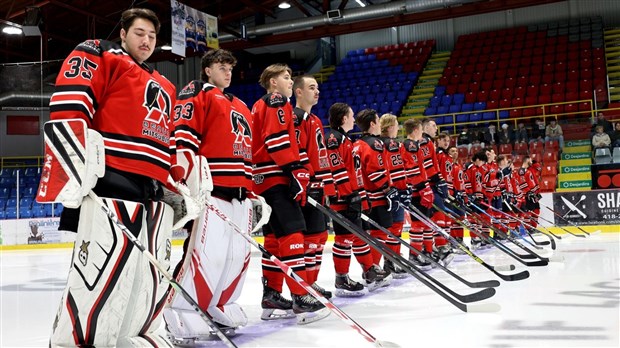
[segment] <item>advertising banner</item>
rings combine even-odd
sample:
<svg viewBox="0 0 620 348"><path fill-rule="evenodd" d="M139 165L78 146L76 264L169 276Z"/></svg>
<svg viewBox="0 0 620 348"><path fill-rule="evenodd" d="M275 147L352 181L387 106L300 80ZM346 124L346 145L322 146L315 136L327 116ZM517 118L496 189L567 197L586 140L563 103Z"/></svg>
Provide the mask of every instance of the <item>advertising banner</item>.
<svg viewBox="0 0 620 348"><path fill-rule="evenodd" d="M620 224L620 190L604 190L573 192L560 192L553 193L553 209L565 219L576 225L615 225ZM570 224L559 217L555 216L555 224L559 226L570 226Z"/></svg>

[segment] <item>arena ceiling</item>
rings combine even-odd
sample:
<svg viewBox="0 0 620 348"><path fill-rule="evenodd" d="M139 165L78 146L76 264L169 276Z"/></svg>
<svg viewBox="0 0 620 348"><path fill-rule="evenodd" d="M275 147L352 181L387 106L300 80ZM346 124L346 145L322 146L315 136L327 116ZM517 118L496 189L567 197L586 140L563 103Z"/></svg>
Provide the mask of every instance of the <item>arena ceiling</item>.
<svg viewBox="0 0 620 348"><path fill-rule="evenodd" d="M399 1L373 0L288 0L292 8L284 10L277 7L284 0L266 0L260 1L236 0L181 0L182 3L219 18L220 36L229 38L222 42L222 47L235 50L296 42L311 39L423 22L554 2L559 0L421 0ZM0 31L0 63L62 59L80 42L89 38L99 38L118 40L119 31L118 20L122 11L130 7L147 7L158 13L162 22L162 29L158 38L163 43L170 38L170 0L162 0L0 0L0 27L24 24L29 8L39 8L41 15L41 36L7 35ZM326 22L293 31L269 32L269 25L281 21L304 21L326 15L327 11L336 9L347 11L367 11L362 19L354 22L345 20ZM402 12L396 15L381 16L383 9L398 4L413 6L426 6L423 11ZM238 39L240 23L245 23L249 33L262 25L266 30L259 35L252 35L246 40ZM174 58L170 53L162 52L155 55L152 60L166 60ZM359 2L367 6L363 10Z"/></svg>

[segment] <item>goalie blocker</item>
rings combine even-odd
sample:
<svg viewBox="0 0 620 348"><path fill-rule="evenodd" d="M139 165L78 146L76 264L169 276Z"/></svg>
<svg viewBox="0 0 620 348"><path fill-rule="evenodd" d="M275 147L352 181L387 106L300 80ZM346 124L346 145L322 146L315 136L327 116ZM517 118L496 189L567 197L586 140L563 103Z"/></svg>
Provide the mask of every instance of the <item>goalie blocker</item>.
<svg viewBox="0 0 620 348"><path fill-rule="evenodd" d="M152 179L133 174L114 171L105 167L102 137L95 131L87 128L84 121L75 119L49 122L44 125L45 148L45 163L36 201L43 203L61 203L75 214L63 215L66 225L73 226L77 234L69 276L53 326L51 346L91 345L96 346L137 346L168 345L167 340L154 332L161 324L161 314L168 285L160 274L123 234L92 199L86 196L92 189L104 196L105 204L115 210L119 218L162 264L168 267L171 253L170 237L172 224L172 210L167 204L157 201L161 194L160 185Z"/></svg>

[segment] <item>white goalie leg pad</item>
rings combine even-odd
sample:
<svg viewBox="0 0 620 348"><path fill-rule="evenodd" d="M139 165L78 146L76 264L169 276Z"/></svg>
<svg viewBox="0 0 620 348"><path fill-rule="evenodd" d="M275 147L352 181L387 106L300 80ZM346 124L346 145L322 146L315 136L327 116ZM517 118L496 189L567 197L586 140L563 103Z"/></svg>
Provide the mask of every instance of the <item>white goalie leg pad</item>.
<svg viewBox="0 0 620 348"><path fill-rule="evenodd" d="M167 287L163 284L158 288L142 278L160 279L144 272L146 260L141 253L108 218L96 202L87 196L82 203L77 235L68 280L54 324L50 342L52 346L116 346L119 339L138 336L143 328L147 328L153 320L157 302L155 295ZM119 219L129 230L147 245L147 233L149 229L154 230L159 226L146 222L147 212L141 203L103 198L104 202L115 211ZM157 238L169 240L169 229ZM129 322L136 323L130 331L125 328ZM171 219L171 211L168 207L164 215ZM159 297L163 300L163 292ZM139 297L141 302L137 303Z"/></svg>
<svg viewBox="0 0 620 348"><path fill-rule="evenodd" d="M105 158L103 138L99 133L86 127L85 121L78 119L47 121L44 126L44 135L45 149L43 170L36 200L41 203L62 203L65 207L74 208L79 207L83 199L96 184L98 178L103 177L105 170Z"/></svg>
<svg viewBox="0 0 620 348"><path fill-rule="evenodd" d="M179 282L208 314L218 323L230 327L238 327L247 324L247 316L236 302L241 292L250 258L250 244L223 220L210 210L206 210L201 218L196 220L190 242L191 253L188 251L183 267L177 278ZM180 294L172 293L170 299L170 308L165 308L164 315L169 331L176 337L181 338L199 337L209 335L211 330ZM229 202L216 198L211 198L212 203L244 230L249 230L251 226L252 202L248 199L242 202L235 200Z"/></svg>

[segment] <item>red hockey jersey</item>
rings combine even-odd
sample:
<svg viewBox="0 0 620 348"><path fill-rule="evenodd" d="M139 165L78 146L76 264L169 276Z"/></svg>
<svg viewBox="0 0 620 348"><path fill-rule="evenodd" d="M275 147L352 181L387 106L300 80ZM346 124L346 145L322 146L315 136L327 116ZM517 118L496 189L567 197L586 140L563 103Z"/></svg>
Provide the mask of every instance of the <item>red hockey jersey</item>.
<svg viewBox="0 0 620 348"><path fill-rule="evenodd" d="M454 191L453 185L454 179L452 175L453 162L451 157L447 154L446 150L440 147L437 147L437 158L439 170L442 176L446 182L450 193Z"/></svg>
<svg viewBox="0 0 620 348"><path fill-rule="evenodd" d="M429 135L424 133L421 140L417 142L418 144L422 158L424 168L427 176L430 183L435 183L442 179L441 173L439 167L435 146L432 139Z"/></svg>
<svg viewBox="0 0 620 348"><path fill-rule="evenodd" d="M363 186L366 191L372 207L378 206L387 205L387 199L385 198L384 189L388 188L390 184L389 174L385 166L383 159L384 144L379 137L367 134L365 134L354 143L354 151L358 152L360 157L361 168L363 176Z"/></svg>
<svg viewBox="0 0 620 348"><path fill-rule="evenodd" d="M83 118L86 122L88 127L102 134L104 141L106 166L120 170L156 179L165 185L169 175L170 164L174 161L174 127L171 115L176 96L176 90L173 84L146 64L138 64L119 44L102 40L88 40L78 45L64 61L57 77L55 91L50 100L50 120Z"/></svg>
<svg viewBox="0 0 620 348"><path fill-rule="evenodd" d="M280 184L289 185L290 181L289 175L286 171L295 166L301 166L298 145L296 140L293 119L293 109L287 98L275 92L264 96L255 103L252 109L253 124L252 129L252 148L254 192L259 195L267 189Z"/></svg>
<svg viewBox="0 0 620 348"><path fill-rule="evenodd" d="M175 128L177 151L188 149L196 154L205 156L208 161L214 185L233 188L241 187L252 190L252 116L245 103L231 94L225 93L211 84L207 84L201 81L192 81L179 93L175 109Z"/></svg>
<svg viewBox="0 0 620 348"><path fill-rule="evenodd" d="M416 193L425 186L428 180L423 164L423 157L417 141L410 139L405 139L403 142L401 156L403 160L406 172L407 180L408 184L415 188L414 196L418 194Z"/></svg>
<svg viewBox="0 0 620 348"><path fill-rule="evenodd" d="M383 153L385 166L388 171L390 180L392 186L400 190L407 189L407 181L406 172L402 157L402 144L397 139L386 137L380 137L384 144L384 151Z"/></svg>

